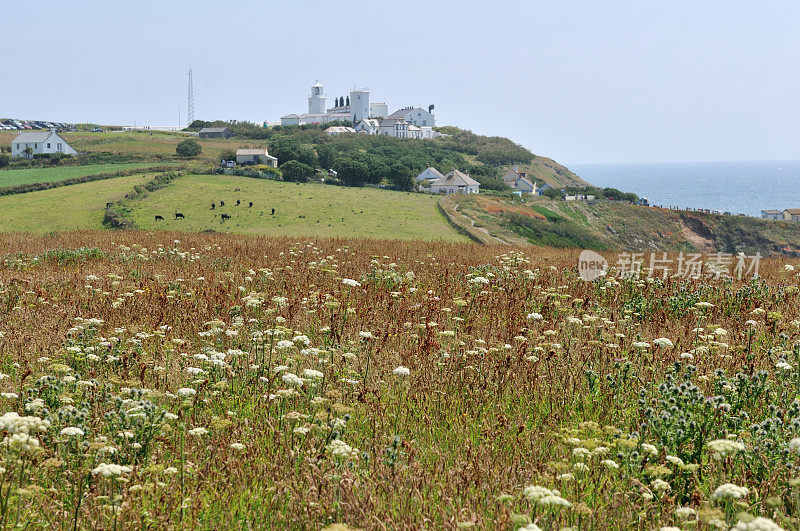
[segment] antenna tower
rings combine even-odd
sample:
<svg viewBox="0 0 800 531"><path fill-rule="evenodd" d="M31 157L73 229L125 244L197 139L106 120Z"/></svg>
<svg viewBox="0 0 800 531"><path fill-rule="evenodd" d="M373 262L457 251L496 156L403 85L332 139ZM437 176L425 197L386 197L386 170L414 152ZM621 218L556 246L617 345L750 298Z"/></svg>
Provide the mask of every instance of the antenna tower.
<svg viewBox="0 0 800 531"><path fill-rule="evenodd" d="M188 72L188 111L187 115L188 125L195 121L194 114L194 103L193 90L192 71L191 67Z"/></svg>

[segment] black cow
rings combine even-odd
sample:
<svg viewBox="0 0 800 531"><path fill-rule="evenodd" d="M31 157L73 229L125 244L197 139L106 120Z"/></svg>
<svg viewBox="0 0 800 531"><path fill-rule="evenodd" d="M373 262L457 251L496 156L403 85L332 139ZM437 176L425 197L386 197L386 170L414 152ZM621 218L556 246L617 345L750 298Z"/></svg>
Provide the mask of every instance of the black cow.
<svg viewBox="0 0 800 531"><path fill-rule="evenodd" d="M183 219L185 218L184 214L179 212L175 212L175 219Z"/></svg>
<svg viewBox="0 0 800 531"><path fill-rule="evenodd" d="M155 219L156 221L163 220L164 220L163 216L159 215L155 215Z"/></svg>
<svg viewBox="0 0 800 531"><path fill-rule="evenodd" d="M274 215L275 214L275 210L273 207L271 210L271 215Z"/></svg>
<svg viewBox="0 0 800 531"><path fill-rule="evenodd" d="M239 199L237 199L236 204L236 206L239 206L241 202Z"/></svg>
<svg viewBox="0 0 800 531"><path fill-rule="evenodd" d="M250 203L249 201L248 207L251 208L252 208L253 204L252 200Z"/></svg>
<svg viewBox="0 0 800 531"><path fill-rule="evenodd" d="M214 203L211 204L211 208L213 211L216 207L216 204Z"/></svg>
<svg viewBox="0 0 800 531"><path fill-rule="evenodd" d="M223 221L227 219L231 219L231 216L228 214L223 213L222 215L221 213L221 218Z"/></svg>
<svg viewBox="0 0 800 531"><path fill-rule="evenodd" d="M225 205L224 201L220 201L220 207L223 207Z"/></svg>

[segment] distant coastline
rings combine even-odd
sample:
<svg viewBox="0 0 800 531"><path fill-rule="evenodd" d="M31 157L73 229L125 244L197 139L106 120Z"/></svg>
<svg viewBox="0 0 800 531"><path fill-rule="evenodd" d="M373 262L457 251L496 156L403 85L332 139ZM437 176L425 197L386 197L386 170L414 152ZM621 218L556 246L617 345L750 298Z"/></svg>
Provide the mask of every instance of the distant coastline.
<svg viewBox="0 0 800 531"><path fill-rule="evenodd" d="M585 180L599 187L613 187L648 198L651 204L683 208L700 208L738 213L759 217L762 209L800 208L800 160L779 161L658 163L573 164L568 167Z"/></svg>

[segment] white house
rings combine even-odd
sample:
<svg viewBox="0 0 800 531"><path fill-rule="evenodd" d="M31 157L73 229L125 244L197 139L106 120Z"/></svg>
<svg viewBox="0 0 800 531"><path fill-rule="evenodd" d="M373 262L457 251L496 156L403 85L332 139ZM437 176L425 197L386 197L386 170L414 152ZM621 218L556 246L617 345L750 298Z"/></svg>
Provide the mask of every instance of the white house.
<svg viewBox="0 0 800 531"><path fill-rule="evenodd" d="M430 192L436 194L448 195L455 194L466 194L479 193L479 183L465 174L457 170L453 170L445 176L433 182L430 187Z"/></svg>
<svg viewBox="0 0 800 531"><path fill-rule="evenodd" d="M406 107L408 108L401 109L391 114L386 118L393 119L402 119L409 123L418 127L435 127L435 115L419 107Z"/></svg>
<svg viewBox="0 0 800 531"><path fill-rule="evenodd" d="M333 126L328 128L324 131L327 135L331 136L335 136L344 133L355 133L356 131L353 127L337 126Z"/></svg>
<svg viewBox="0 0 800 531"><path fill-rule="evenodd" d="M361 132L363 131L369 134L377 134L380 125L380 121L376 119L364 119L359 122L355 128L355 132Z"/></svg>
<svg viewBox="0 0 800 531"><path fill-rule="evenodd" d="M255 149L237 149L236 154L236 164L263 164L276 168L278 165L278 159L275 157L268 154L267 148L259 148Z"/></svg>
<svg viewBox="0 0 800 531"><path fill-rule="evenodd" d="M426 181L433 182L445 177L435 168L429 166L419 174L415 179L418 182Z"/></svg>
<svg viewBox="0 0 800 531"><path fill-rule="evenodd" d="M61 153L73 155L78 153L53 129L49 131L24 132L18 135L11 143L12 157L32 158L35 154Z"/></svg>
<svg viewBox="0 0 800 531"><path fill-rule="evenodd" d="M777 210L761 210L761 215L762 219L779 220L784 220L783 211Z"/></svg>
<svg viewBox="0 0 800 531"><path fill-rule="evenodd" d="M408 128L409 124L405 120L396 118L388 118L381 121L378 132L379 135L389 136L397 138L408 138Z"/></svg>

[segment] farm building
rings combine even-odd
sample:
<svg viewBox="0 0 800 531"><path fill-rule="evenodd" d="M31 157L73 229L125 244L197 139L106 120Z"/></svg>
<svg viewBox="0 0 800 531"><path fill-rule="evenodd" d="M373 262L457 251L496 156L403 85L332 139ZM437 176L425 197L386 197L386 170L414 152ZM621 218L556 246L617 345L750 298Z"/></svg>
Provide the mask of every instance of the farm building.
<svg viewBox="0 0 800 531"><path fill-rule="evenodd" d="M503 182L511 188L513 193L520 195L527 195L536 194L537 190L537 187L535 183L528 179L527 173L518 171L516 167L509 170L503 177Z"/></svg>
<svg viewBox="0 0 800 531"><path fill-rule="evenodd" d="M202 128L199 132L199 138L223 138L227 139L235 135L228 129L224 127L208 127Z"/></svg>
<svg viewBox="0 0 800 531"><path fill-rule="evenodd" d="M267 148L245 149L237 149L236 154L236 163L245 165L250 164L264 164L273 167L278 167L278 159L275 157L268 154Z"/></svg>
<svg viewBox="0 0 800 531"><path fill-rule="evenodd" d="M445 177L435 168L429 166L419 174L415 179L418 182L426 181L433 182Z"/></svg>
<svg viewBox="0 0 800 531"><path fill-rule="evenodd" d="M16 137L11 143L12 157L32 158L35 154L44 154L55 153L74 154L78 153L53 129L49 131L23 132Z"/></svg>
<svg viewBox="0 0 800 531"><path fill-rule="evenodd" d="M783 219L789 221L800 222L800 208L791 208L783 210Z"/></svg>
<svg viewBox="0 0 800 531"><path fill-rule="evenodd" d="M453 170L445 176L433 182L430 187L430 192L436 194L450 195L453 194L466 194L479 193L479 183L465 174L457 170Z"/></svg>
<svg viewBox="0 0 800 531"><path fill-rule="evenodd" d="M783 211L777 210L761 210L761 215L762 219L777 220L783 220L784 216Z"/></svg>

